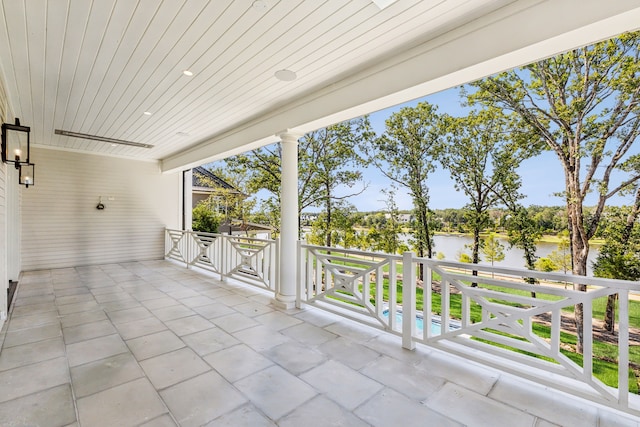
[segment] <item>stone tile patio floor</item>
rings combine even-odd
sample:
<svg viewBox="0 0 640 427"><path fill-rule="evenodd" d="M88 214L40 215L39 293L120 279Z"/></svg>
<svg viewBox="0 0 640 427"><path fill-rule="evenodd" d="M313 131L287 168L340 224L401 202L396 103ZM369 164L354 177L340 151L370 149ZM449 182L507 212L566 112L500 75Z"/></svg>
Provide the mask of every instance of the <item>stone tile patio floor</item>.
<svg viewBox="0 0 640 427"><path fill-rule="evenodd" d="M223 282L164 260L27 272L23 275L11 315L0 336L0 426L204 426L461 426L638 426L640 420L422 346L413 352L402 349L398 338L313 308L281 311L270 305L272 296L262 290L231 281Z"/></svg>

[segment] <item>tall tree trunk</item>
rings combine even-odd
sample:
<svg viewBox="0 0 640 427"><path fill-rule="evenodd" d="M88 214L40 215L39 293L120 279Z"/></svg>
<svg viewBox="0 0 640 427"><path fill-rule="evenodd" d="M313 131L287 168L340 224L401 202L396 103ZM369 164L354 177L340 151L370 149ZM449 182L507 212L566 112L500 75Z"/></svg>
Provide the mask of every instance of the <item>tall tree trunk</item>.
<svg viewBox="0 0 640 427"><path fill-rule="evenodd" d="M472 264L479 264L479 258L480 236L480 230L476 225L473 231L473 236L472 259ZM478 271L473 269L472 274L474 276L478 276ZM479 285L475 282L471 284L472 287L476 287Z"/></svg>
<svg viewBox="0 0 640 427"><path fill-rule="evenodd" d="M327 190L326 212L327 213L326 228L325 244L327 247L331 247L332 239L332 226L331 222L332 218L332 207L330 195L330 189L327 185L326 192Z"/></svg>
<svg viewBox="0 0 640 427"><path fill-rule="evenodd" d="M584 233L574 228L571 234L571 245L573 264L572 271L574 275L586 276L589 249L588 240L585 241L584 237ZM583 354L584 330L584 319L583 304L575 304L575 318L577 337L576 353ZM574 290L586 292L587 286L583 284L574 284ZM592 313L588 313L588 315L592 315Z"/></svg>
<svg viewBox="0 0 640 427"><path fill-rule="evenodd" d="M608 296L605 310L604 323L604 328L609 334L614 334L615 330L615 315L616 301L618 297L618 293L612 294Z"/></svg>

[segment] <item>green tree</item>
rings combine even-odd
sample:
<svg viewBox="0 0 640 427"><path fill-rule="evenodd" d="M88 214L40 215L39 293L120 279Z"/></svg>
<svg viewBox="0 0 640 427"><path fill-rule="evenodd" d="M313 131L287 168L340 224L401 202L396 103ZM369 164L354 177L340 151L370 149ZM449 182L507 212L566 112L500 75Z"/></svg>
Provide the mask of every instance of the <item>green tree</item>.
<svg viewBox="0 0 640 427"><path fill-rule="evenodd" d="M220 217L209 208L205 202L200 202L192 211L192 229L195 231L211 233L217 233L220 222Z"/></svg>
<svg viewBox="0 0 640 427"><path fill-rule="evenodd" d="M491 262L492 267L495 262L499 262L505 259L504 246L500 242L495 233L490 233L488 237L484 240L484 244L482 246L482 251L484 256L487 261ZM493 278L493 272L492 275Z"/></svg>
<svg viewBox="0 0 640 427"><path fill-rule="evenodd" d="M551 252L548 257L557 267L556 270L562 270L564 274L571 270L571 254L568 235L568 231L566 230L558 234L560 241L558 242L557 249Z"/></svg>
<svg viewBox="0 0 640 427"><path fill-rule="evenodd" d="M601 247L597 258L593 265L594 276L635 281L640 280L640 225L637 221L640 211L640 186L636 191L634 206L611 209L601 225L602 233L606 238L605 244ZM613 294L608 296L604 319L604 329L611 333L615 332L615 307L618 294Z"/></svg>
<svg viewBox="0 0 640 427"><path fill-rule="evenodd" d="M390 189L382 191L386 196L385 202L386 208L386 214L387 220L384 227L380 231L380 241L378 247L378 249L390 254L396 254L400 247L401 243L399 235L403 230L399 221L399 214L397 206L395 202L396 187L392 185Z"/></svg>
<svg viewBox="0 0 640 427"><path fill-rule="evenodd" d="M503 187L506 182L504 178L513 174L512 170L516 164L504 153L510 145L510 135L507 131L508 120L499 109L488 108L483 110L470 112L466 117L450 117L446 118L448 143L440 156L441 163L450 173L456 189L463 192L469 198L469 203L465 208L468 226L472 233L472 263L478 264L481 243L480 234L489 224L489 209L500 203L500 195L506 191ZM477 270L472 273L477 276Z"/></svg>
<svg viewBox="0 0 640 427"><path fill-rule="evenodd" d="M543 257L538 259L535 263L535 269L540 271L547 272L552 272L558 270L558 266L549 258L547 257Z"/></svg>
<svg viewBox="0 0 640 427"><path fill-rule="evenodd" d="M640 179L638 171L616 174L625 160L640 131L640 64L639 51L640 32L625 34L613 39L575 50L473 83L477 91L472 96L474 101L516 113L530 130L532 137L543 141L549 149L556 153L565 174L565 197L567 221L569 226L574 275L586 275L590 239L596 232L605 205L611 198ZM582 354L583 332L583 306L579 304L574 307L578 337L577 351ZM584 207L585 196L593 190L597 192L597 203L591 215L586 215ZM586 291L586 285L576 285L577 290Z"/></svg>
<svg viewBox="0 0 640 427"><path fill-rule="evenodd" d="M301 169L305 172L301 177L304 187L303 198L308 205L323 207L325 215L321 219L326 222L324 228L329 231L325 235L325 246L332 246L332 232L334 228L334 209L339 208L338 204L360 193L366 189L366 184L359 189L347 194L339 194L339 189L352 188L362 183L362 173L361 168L368 162L358 149L361 144L365 144L374 137L367 116L334 125L307 134L302 138L301 145L306 149L299 152L299 163L306 165Z"/></svg>
<svg viewBox="0 0 640 427"><path fill-rule="evenodd" d="M429 226L428 191L427 180L428 176L434 169L434 161L441 149L443 142L440 129L440 117L437 113L435 107L425 102L421 102L414 107L406 107L391 115L386 121L385 134L371 142L375 151L375 164L381 172L393 182L408 189L413 200L415 216L415 225L412 230L418 256L432 257L433 249L432 233Z"/></svg>

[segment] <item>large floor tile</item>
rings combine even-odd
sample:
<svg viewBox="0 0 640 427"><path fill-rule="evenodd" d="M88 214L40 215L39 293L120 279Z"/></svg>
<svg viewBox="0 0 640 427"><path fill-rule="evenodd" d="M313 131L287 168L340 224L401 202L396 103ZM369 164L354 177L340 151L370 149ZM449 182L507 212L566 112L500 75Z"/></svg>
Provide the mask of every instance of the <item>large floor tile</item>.
<svg viewBox="0 0 640 427"><path fill-rule="evenodd" d="M58 324L60 323L60 317L56 311L50 311L45 313L29 315L28 316L12 317L10 324L11 331L15 331L40 326L53 323Z"/></svg>
<svg viewBox="0 0 640 427"><path fill-rule="evenodd" d="M91 300L58 306L58 313L62 316L79 312L92 311L99 309L98 303L92 299Z"/></svg>
<svg viewBox="0 0 640 427"><path fill-rule="evenodd" d="M323 364L327 357L322 353L314 349L296 342L289 342L274 347L265 351L264 354L272 360L292 373L297 375Z"/></svg>
<svg viewBox="0 0 640 427"><path fill-rule="evenodd" d="M273 366L246 377L234 383L237 388L250 398L251 402L264 412L269 417L276 420L295 409L300 405L314 397L317 393L313 388L279 366Z"/></svg>
<svg viewBox="0 0 640 427"><path fill-rule="evenodd" d="M158 332L133 339L127 341L127 345L138 361L176 350L185 346L184 342L177 337L173 332L167 330L167 331Z"/></svg>
<svg viewBox="0 0 640 427"><path fill-rule="evenodd" d="M444 385L444 379L438 376L416 369L411 365L406 364L386 356L384 356L371 363L361 370L363 374L416 400L422 400L427 398Z"/></svg>
<svg viewBox="0 0 640 427"><path fill-rule="evenodd" d="M240 426L261 427L274 427L277 425L261 413L258 409L251 405L247 404L208 423L203 427L236 427Z"/></svg>
<svg viewBox="0 0 640 427"><path fill-rule="evenodd" d="M0 372L0 402L6 401L27 395L36 392L42 391L61 384L70 383L67 360L63 357L58 358L32 364Z"/></svg>
<svg viewBox="0 0 640 427"><path fill-rule="evenodd" d="M147 318L152 317L151 312L144 307L138 306L139 307L128 308L121 310L113 311L109 311L108 315L111 320L114 324L119 324Z"/></svg>
<svg viewBox="0 0 640 427"><path fill-rule="evenodd" d="M52 302L44 302L46 303L33 304L22 306L15 306L13 309L12 316L18 317L28 315L38 314L57 310L56 305Z"/></svg>
<svg viewBox="0 0 640 427"><path fill-rule="evenodd" d="M76 421L76 416L71 388L69 384L64 384L43 391L16 399L8 402L0 403L0 425L5 426L54 427L59 427L66 426Z"/></svg>
<svg viewBox="0 0 640 427"><path fill-rule="evenodd" d="M215 325L204 318L204 317L197 315L190 316L168 321L165 322L166 326L173 331L176 335L181 336L191 334L216 327Z"/></svg>
<svg viewBox="0 0 640 427"><path fill-rule="evenodd" d="M65 346L61 337L55 338L3 349L0 353L0 371L6 370L29 364L65 356Z"/></svg>
<svg viewBox="0 0 640 427"><path fill-rule="evenodd" d="M232 333L251 327L259 325L255 320L240 313L234 312L235 313L224 316L211 319L211 321L219 327L228 332Z"/></svg>
<svg viewBox="0 0 640 427"><path fill-rule="evenodd" d="M100 309L95 311L83 312L62 316L59 318L63 328L71 327L79 325L108 319L106 313Z"/></svg>
<svg viewBox="0 0 640 427"><path fill-rule="evenodd" d="M71 368L71 375L74 391L77 397L83 397L130 381L144 376L144 373L136 361L130 353L124 353L118 355L85 364L77 367Z"/></svg>
<svg viewBox="0 0 640 427"><path fill-rule="evenodd" d="M218 374L214 372L209 372L171 387L161 392L161 395L182 427L200 426L246 403L248 400Z"/></svg>
<svg viewBox="0 0 640 427"><path fill-rule="evenodd" d="M367 427L369 424L356 417L349 411L338 405L334 402L321 396L317 397L305 403L278 421L278 426L283 427L296 427L300 426L311 427L339 426L358 427Z"/></svg>
<svg viewBox="0 0 640 427"><path fill-rule="evenodd" d="M211 369L198 355L188 348L183 348L178 350L151 358L139 363L152 383L158 389L162 389L184 380L203 373Z"/></svg>
<svg viewBox="0 0 640 427"><path fill-rule="evenodd" d="M234 310L238 311L246 316L251 317L259 316L264 314L273 312L274 308L268 305L256 303L257 302L250 302L248 303L234 306Z"/></svg>
<svg viewBox="0 0 640 427"><path fill-rule="evenodd" d="M181 305L175 305L154 309L152 311L156 317L162 321L167 321L189 316L196 314L196 313L184 305L180 304Z"/></svg>
<svg viewBox="0 0 640 427"><path fill-rule="evenodd" d="M163 323L154 317L150 317L144 319L123 323L116 324L115 326L123 339L128 340L153 333L162 331L167 329L164 323Z"/></svg>
<svg viewBox="0 0 640 427"><path fill-rule="evenodd" d="M67 345L67 355L70 367L74 367L86 363L105 358L118 354L128 352L129 350L122 339L118 334L114 334Z"/></svg>
<svg viewBox="0 0 640 427"><path fill-rule="evenodd" d="M292 342L292 340L279 332L265 326L257 326L234 333L234 336L254 349L258 351L265 351L281 344Z"/></svg>
<svg viewBox="0 0 640 427"><path fill-rule="evenodd" d="M498 425L507 425L515 427L519 427L532 426L536 417L521 411L457 385L450 383L446 383L443 388L426 401L426 406L443 414L455 414L455 419L465 425L470 425L492 427ZM456 410L464 405L465 411Z"/></svg>
<svg viewBox="0 0 640 427"><path fill-rule="evenodd" d="M220 303L209 304L209 305L194 307L193 310L202 316L208 319L225 316L231 314L237 313L234 309L230 308L230 307Z"/></svg>
<svg viewBox="0 0 640 427"><path fill-rule="evenodd" d="M279 311L274 311L255 317L254 319L266 326L279 331L280 330L302 323L302 320L296 318L283 313Z"/></svg>
<svg viewBox="0 0 640 427"><path fill-rule="evenodd" d="M147 379L141 378L77 400L77 407L81 426L102 427L125 426L135 426L158 417L168 411L154 388Z"/></svg>
<svg viewBox="0 0 640 427"><path fill-rule="evenodd" d="M180 299L180 302L184 305L192 309L196 307L202 306L209 305L215 302L214 300L206 296L198 295L199 296L194 296L186 298Z"/></svg>
<svg viewBox="0 0 640 427"><path fill-rule="evenodd" d="M354 370L334 361L330 361L300 376L305 381L334 401L338 403L345 408L353 410L360 405L369 399L378 392L383 389L382 385L376 382Z"/></svg>
<svg viewBox="0 0 640 427"><path fill-rule="evenodd" d="M338 336L319 327L306 323L302 323L288 328L282 331L283 334L292 338L306 345L313 346L317 346L337 338Z"/></svg>
<svg viewBox="0 0 640 427"><path fill-rule="evenodd" d="M140 425L139 427L178 427L171 415L165 414L153 419Z"/></svg>
<svg viewBox="0 0 640 427"><path fill-rule="evenodd" d="M63 335L66 344L72 344L78 342L113 334L117 332L109 320L100 320L100 321L79 325L63 329Z"/></svg>
<svg viewBox="0 0 640 427"><path fill-rule="evenodd" d="M197 353L202 356L228 348L239 343L237 339L219 328L213 328L181 337L185 343Z"/></svg>
<svg viewBox="0 0 640 427"><path fill-rule="evenodd" d="M355 410L354 414L375 427L384 427L401 424L404 427L422 427L427 426L450 427L462 427L464 424L455 421L433 410L390 389L384 389L370 400ZM452 415L464 411L463 406L458 406ZM511 425L497 423L492 426ZM477 426L473 422L471 426Z"/></svg>
<svg viewBox="0 0 640 427"><path fill-rule="evenodd" d="M5 337L4 348L36 342L62 336L62 332L59 323L52 323L34 327L32 328L17 330L13 330L9 329Z"/></svg>
<svg viewBox="0 0 640 427"><path fill-rule="evenodd" d="M245 345L241 344L209 355L204 357L204 360L225 377L228 381L233 382L273 365L272 361Z"/></svg>
<svg viewBox="0 0 640 427"><path fill-rule="evenodd" d="M570 404L572 398L556 391L534 387L527 387L527 382L505 374L501 375L488 396L511 407L522 408L527 412L545 419L552 419L562 425L597 425L598 411L595 405L582 405ZM536 406L529 404L533 401L537 402Z"/></svg>
<svg viewBox="0 0 640 427"><path fill-rule="evenodd" d="M173 298L166 296L156 299L140 301L142 305L151 310L155 309L162 308L174 305L179 305L180 303L179 301Z"/></svg>

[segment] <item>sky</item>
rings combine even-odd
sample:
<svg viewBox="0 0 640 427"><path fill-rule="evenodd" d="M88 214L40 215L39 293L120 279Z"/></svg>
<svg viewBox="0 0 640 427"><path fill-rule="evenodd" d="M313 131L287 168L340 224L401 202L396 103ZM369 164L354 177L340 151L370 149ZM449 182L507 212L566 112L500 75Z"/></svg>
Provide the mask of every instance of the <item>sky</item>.
<svg viewBox="0 0 640 427"><path fill-rule="evenodd" d="M564 199L553 194L564 190L564 173L560 162L555 153L547 150L538 156L524 161L518 169L522 182L521 192L527 196L521 201L524 205L559 206L564 205ZM454 88L410 102L373 113L369 115L372 126L378 135L384 132L386 119L393 113L406 106L413 106L422 101L426 101L438 107L438 112L458 116L465 114L464 108L460 106L459 88ZM469 202L463 192L456 191L449 173L439 166L427 179L430 197L429 204L430 209L462 208ZM381 190L390 188L391 183L376 167L371 166L362 172L368 188L361 194L349 199L349 202L357 207L358 211L365 212L385 209L385 197ZM399 210L412 210L413 206L410 195L405 189L398 188L395 200ZM633 203L633 197L630 195L625 197L615 197L608 204L622 205ZM594 193L587 197L586 206L595 205L597 199ZM634 146L634 152L640 152L640 140Z"/></svg>
<svg viewBox="0 0 640 427"><path fill-rule="evenodd" d="M560 161L552 151L544 151L539 156L524 161L517 170L522 180L521 192L526 197L520 201L525 205L558 206L564 205L564 199L553 194L564 191L564 174ZM415 106L418 102L426 101L438 107L438 112L458 116L465 114L465 109L460 105L459 88L454 88L370 114L369 118L372 126L377 135L381 135L385 128L385 120L393 113L406 106ZM469 202L463 192L455 190L454 183L449 174L438 165L435 171L428 176L429 204L430 209L462 208ZM390 188L391 182L374 165L363 170L363 177L367 187L361 194L349 198L348 202L355 206L359 212L386 210L384 190ZM397 187L395 201L399 210L413 210L413 203L406 189ZM607 205L629 205L633 203L633 195L613 197ZM597 200L596 194L587 195L586 206L594 206ZM256 195L258 199L265 197L269 194L264 189ZM640 141L631 149L636 153L640 153ZM311 212L319 212L321 208L311 207L305 210ZM355 189L344 189L344 194L353 193ZM620 181L612 178L612 183ZM353 187L359 190L363 187Z"/></svg>

